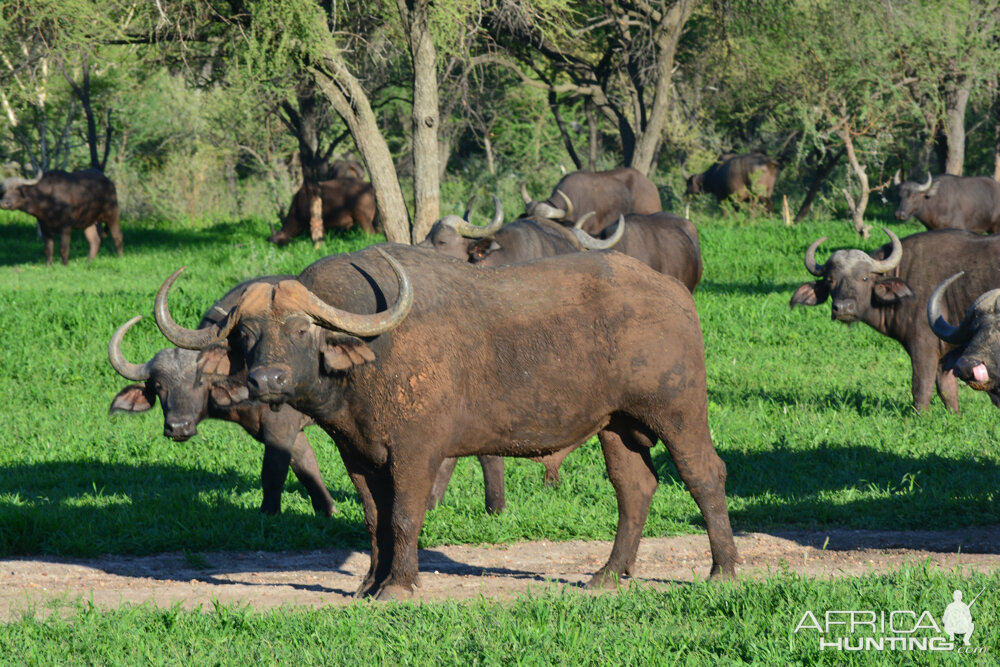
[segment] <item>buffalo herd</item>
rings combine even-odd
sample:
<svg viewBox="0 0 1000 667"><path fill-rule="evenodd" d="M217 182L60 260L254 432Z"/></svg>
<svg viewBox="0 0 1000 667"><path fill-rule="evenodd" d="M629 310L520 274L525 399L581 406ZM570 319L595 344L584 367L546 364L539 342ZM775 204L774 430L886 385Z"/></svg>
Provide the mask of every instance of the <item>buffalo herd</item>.
<svg viewBox="0 0 1000 667"><path fill-rule="evenodd" d="M236 422L263 445L261 513L277 514L289 467L303 484L318 515L337 512L303 428L315 423L332 437L361 501L371 545L370 567L356 593L379 598L406 597L418 583L417 543L426 512L441 501L458 456L477 456L483 471L487 512L505 508L503 456L528 457L545 464L545 483L559 483L559 466L569 453L596 434L618 503L617 531L608 561L590 578L590 587L608 587L634 572L637 550L658 481L650 450L661 440L706 522L714 577L733 577L739 560L729 519L725 490L726 466L716 453L708 425L704 342L694 299L703 269L698 229L689 220L663 211L656 185L635 169L567 173L545 201L534 200L523 185L524 212L509 223L496 197L492 221L474 225L470 213L441 217L418 246L382 244L316 261L297 275L262 276L239 284L208 307L197 329L187 329L172 318L167 299L183 268L165 280L152 302L156 325L171 344L141 364L126 360L121 342L138 317L123 323L110 338L108 358L115 371L132 382L114 397L109 412L144 412L161 402L164 436L184 442L205 418ZM816 278L795 290L790 306L830 304L833 320L864 323L901 344L911 357L913 405L918 412L928 408L934 388L949 411L958 412L958 380L987 393L1000 406L1000 263L1000 238L975 232L1000 232L1000 186L991 179L940 177L900 182L899 219L915 216L930 230L900 239L886 228L889 243L871 253L847 247L818 260L822 237L805 249L805 269ZM70 229L83 229L96 255L102 223L122 251L114 184L101 174L87 171L5 180L1 206L35 215L50 264L54 235L61 234L61 258L66 264ZM297 192L281 228L268 239L282 245L309 228L319 198L325 227L375 229L375 198L361 168L350 165L327 180L305 185ZM762 154L726 155L704 173L686 177L688 193L762 202L769 209L778 163Z"/></svg>

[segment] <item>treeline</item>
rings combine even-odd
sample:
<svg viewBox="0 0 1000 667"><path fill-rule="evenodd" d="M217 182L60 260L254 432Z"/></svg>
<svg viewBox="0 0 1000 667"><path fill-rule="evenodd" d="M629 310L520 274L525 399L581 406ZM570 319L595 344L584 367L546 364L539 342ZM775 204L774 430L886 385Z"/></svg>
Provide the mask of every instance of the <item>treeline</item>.
<svg viewBox="0 0 1000 667"><path fill-rule="evenodd" d="M721 152L763 151L783 164L778 186L802 220L816 203L852 216L861 232L868 197L885 192L897 168L904 178L939 173L1000 176L1000 99L998 83L1000 5L992 0L856 0L595 1L419 0L335 2L331 0L17 0L0 6L0 157L9 172L92 167L106 171L117 182L125 216L155 218L175 223L252 214L275 218L302 180L323 180L345 152L362 159L374 184L386 234L393 241L421 238L445 206L452 213L457 194L508 189L526 179L533 190L546 195L562 170L634 167L654 178L668 207L677 205L683 192L681 173L705 169Z"/></svg>

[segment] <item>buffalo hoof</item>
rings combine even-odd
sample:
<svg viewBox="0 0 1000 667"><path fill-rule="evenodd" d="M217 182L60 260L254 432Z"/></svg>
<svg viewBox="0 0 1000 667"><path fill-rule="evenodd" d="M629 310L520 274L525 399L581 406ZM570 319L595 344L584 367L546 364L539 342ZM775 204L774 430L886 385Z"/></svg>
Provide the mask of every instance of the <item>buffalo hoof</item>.
<svg viewBox="0 0 1000 667"><path fill-rule="evenodd" d="M547 487L559 487L561 480L558 470L552 470L546 469L543 479L543 484Z"/></svg>
<svg viewBox="0 0 1000 667"><path fill-rule="evenodd" d="M713 563L713 564L710 574L710 579L718 581L725 581L737 579L737 569L734 562L724 565L719 565Z"/></svg>
<svg viewBox="0 0 1000 667"><path fill-rule="evenodd" d="M321 516L330 517L338 512L336 506L331 502L313 502L313 507L316 514Z"/></svg>
<svg viewBox="0 0 1000 667"><path fill-rule="evenodd" d="M614 590L620 587L622 575L618 573L613 572L602 569L595 574L584 586L588 590Z"/></svg>

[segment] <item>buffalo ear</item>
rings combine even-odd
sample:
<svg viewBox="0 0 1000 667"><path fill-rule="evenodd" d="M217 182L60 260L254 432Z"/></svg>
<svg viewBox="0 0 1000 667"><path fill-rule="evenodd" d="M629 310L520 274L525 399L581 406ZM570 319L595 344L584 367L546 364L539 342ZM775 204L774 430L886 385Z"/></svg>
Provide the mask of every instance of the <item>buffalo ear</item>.
<svg viewBox="0 0 1000 667"><path fill-rule="evenodd" d="M470 245L468 251L470 263L478 263L491 253L501 249L501 246L493 238L484 238Z"/></svg>
<svg viewBox="0 0 1000 667"><path fill-rule="evenodd" d="M880 279L876 282L873 288L873 293L876 300L882 303L894 303L910 297L915 296L912 290L902 279L894 277Z"/></svg>
<svg viewBox="0 0 1000 667"><path fill-rule="evenodd" d="M151 409L155 403L156 399L155 393L148 391L145 383L128 385L115 396L109 410L109 415L119 412L125 412L138 413L145 412Z"/></svg>
<svg viewBox="0 0 1000 667"><path fill-rule="evenodd" d="M238 382L221 382L213 384L210 390L210 397L214 404L220 407L228 407L234 404L244 402L249 400L249 392L246 385Z"/></svg>
<svg viewBox="0 0 1000 667"><path fill-rule="evenodd" d="M939 190L940 181L935 181L932 185L924 194L925 198L930 198L936 196Z"/></svg>
<svg viewBox="0 0 1000 667"><path fill-rule="evenodd" d="M799 287L793 295L790 301L790 307L800 306L815 306L823 303L829 298L829 289L824 280L805 283Z"/></svg>
<svg viewBox="0 0 1000 667"><path fill-rule="evenodd" d="M325 342L321 347L321 354L324 371L328 373L347 370L356 365L361 365L375 360L375 354L363 340L346 334L338 333L327 335Z"/></svg>
<svg viewBox="0 0 1000 667"><path fill-rule="evenodd" d="M197 369L199 375L216 375L227 376L230 374L231 366L229 355L229 349L225 346L218 345L211 346L201 351L198 356Z"/></svg>

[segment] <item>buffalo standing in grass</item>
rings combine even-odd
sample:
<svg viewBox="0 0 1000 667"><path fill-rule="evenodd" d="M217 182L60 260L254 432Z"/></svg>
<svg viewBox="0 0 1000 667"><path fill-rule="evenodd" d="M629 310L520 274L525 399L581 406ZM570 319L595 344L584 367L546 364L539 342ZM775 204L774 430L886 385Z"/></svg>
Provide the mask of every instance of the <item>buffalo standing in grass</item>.
<svg viewBox="0 0 1000 667"><path fill-rule="evenodd" d="M919 183L911 181L901 182L897 171L893 181L898 187L900 202L895 214L897 219L905 220L914 215L928 230L952 228L991 234L1000 232L1000 183L989 177L962 177L944 174L933 178L929 172L926 181Z"/></svg>
<svg viewBox="0 0 1000 667"><path fill-rule="evenodd" d="M966 273L959 272L944 281L935 288L927 302L927 319L934 333L947 344L957 346L946 357L946 363L955 375L975 390L986 391L995 405L1000 407L1000 310L1000 289L991 289L975 299L958 326L952 325L944 314L948 287Z"/></svg>
<svg viewBox="0 0 1000 667"><path fill-rule="evenodd" d="M320 188L324 232L334 228L349 229L356 223L367 233L375 234L374 222L376 211L374 192L371 184L360 180L347 178L323 181L313 184L305 184L296 192L281 229L270 236L268 241L280 245L285 245L294 237L308 232L310 228L310 188Z"/></svg>
<svg viewBox="0 0 1000 667"><path fill-rule="evenodd" d="M660 273L677 278L693 293L701 278L703 269L698 232L694 224L683 217L661 212L645 215L631 214L624 217L624 233L619 241L613 246L614 250L635 258ZM620 224L616 222L603 230L599 236L603 239L610 239L618 234Z"/></svg>
<svg viewBox="0 0 1000 667"><path fill-rule="evenodd" d="M163 349L142 365L128 362L121 351L121 342L126 332L141 318L137 316L119 328L111 338L108 353L111 365L122 377L141 383L127 386L113 399L110 412L140 413L150 410L159 397L164 419L164 435L181 443L197 434L197 425L205 419L218 419L237 423L265 447L260 478L264 497L259 511L269 515L280 512L281 497L289 466L308 492L314 509L319 514L329 516L335 511L334 503L324 483L313 451L303 430L314 421L290 406L282 405L276 413L264 405L247 403L246 373L241 363L234 368L199 369L197 353L190 350L171 348ZM200 322L200 328L216 326L236 304L249 284L260 283L274 284L293 276L271 276L240 284L210 308Z"/></svg>
<svg viewBox="0 0 1000 667"><path fill-rule="evenodd" d="M166 294L179 271L167 280L158 295L156 310L166 316L168 338L181 347L200 349L205 360L226 354L226 347L246 359L250 398L275 405L287 403L313 417L334 439L362 500L371 540L371 566L357 593L385 598L407 595L418 582L417 543L435 474L444 458L471 455L536 456L554 452L598 434L619 505L618 530L609 560L591 579L589 586L614 586L618 577L631 573L658 477L649 450L661 438L705 519L712 555L711 576L733 576L738 557L725 504L725 465L715 452L708 427L704 349L698 317L690 293L675 279L657 274L635 260L615 252L582 253L484 270L461 262L443 262L423 249L388 244L319 260L292 281L252 287L218 327L189 331L168 320Z"/></svg>
<svg viewBox="0 0 1000 667"><path fill-rule="evenodd" d="M970 278L962 288L951 292L942 307L949 317L965 312L975 297L1000 281L1000 239L957 230L943 230L914 234L900 241L890 230L884 229L892 243L870 254L854 249L835 251L823 266L816 263L815 252L826 236L814 242L805 253L806 269L821 280L802 284L792 297L790 305L815 306L832 299L832 318L846 323L864 322L877 331L900 342L911 357L913 405L919 411L928 408L935 385L942 401L953 412L959 412L956 379L941 360L951 347L938 340L927 324L924 309L931 291L942 279L963 268Z"/></svg>
<svg viewBox="0 0 1000 667"><path fill-rule="evenodd" d="M717 162L704 172L699 174L689 175L681 168L686 181L686 195L712 193L719 202L729 199L739 202L748 201L752 204L759 200L763 202L767 212L773 211L772 195L779 167L778 162L761 153L745 154L734 154L730 153L722 155Z"/></svg>
<svg viewBox="0 0 1000 667"><path fill-rule="evenodd" d="M63 265L68 264L71 234L73 229L82 229L90 246L88 261L97 255L101 242L98 224L103 223L113 239L118 257L122 256L123 244L115 184L97 169L88 169L75 172L55 170L40 174L33 179L9 178L3 182L3 196L0 200L0 209L24 211L37 219L39 232L44 240L44 255L47 264L52 265L55 235L60 235L60 258Z"/></svg>
<svg viewBox="0 0 1000 667"><path fill-rule="evenodd" d="M576 171L564 176L556 186L551 197L543 202L534 201L527 192L526 186L522 184L521 192L525 207L524 217L547 218L572 227L590 212L595 212L594 216L583 225L583 230L592 235L596 235L603 229L629 213L647 214L662 211L662 206L656 186L639 171L628 167L601 172Z"/></svg>

